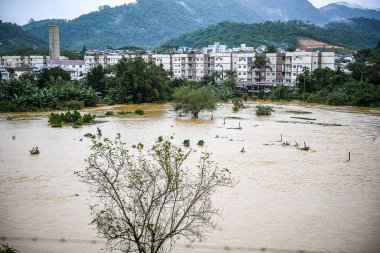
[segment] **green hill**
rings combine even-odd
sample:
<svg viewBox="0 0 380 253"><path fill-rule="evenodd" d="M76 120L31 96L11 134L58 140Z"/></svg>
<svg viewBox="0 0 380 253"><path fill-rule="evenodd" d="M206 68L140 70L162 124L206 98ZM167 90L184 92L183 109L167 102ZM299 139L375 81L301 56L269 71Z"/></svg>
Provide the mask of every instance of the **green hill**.
<svg viewBox="0 0 380 253"><path fill-rule="evenodd" d="M113 47L118 47L126 45L152 46L160 44L169 39L176 37L181 34L193 31L200 28L216 23L227 20L239 22L255 22L261 20L256 14L234 0L147 0L138 0L137 2L112 8L108 6L101 7L98 11L83 15L73 20L68 21L60 20L46 20L29 23L22 28L46 40L48 39L48 24L57 22L60 26L61 44L62 48L81 49L85 43L87 48L96 48L101 49L109 45Z"/></svg>
<svg viewBox="0 0 380 253"><path fill-rule="evenodd" d="M359 31L364 31L374 33L380 33L380 20L376 19L372 19L360 17L361 18L354 18L344 19L339 21L331 22L324 27L334 29L332 28L339 29L351 29Z"/></svg>
<svg viewBox="0 0 380 253"><path fill-rule="evenodd" d="M238 46L243 43L256 47L260 45L272 45L285 48L290 47L296 47L298 38L308 38L325 42L329 44L346 47L352 49L371 48L380 40L380 30L374 31L360 31L349 28L321 27L314 25L304 23L300 21L278 22L268 21L264 23L245 24L241 23L224 22L201 29L194 32L182 35L174 39L168 41L161 46L164 48L183 46L199 48L217 41L230 46Z"/></svg>
<svg viewBox="0 0 380 253"><path fill-rule="evenodd" d="M19 26L15 24L0 21L0 52L5 52L12 51L19 48L27 48L44 49L48 48L48 44L39 38L33 35L29 32L25 31Z"/></svg>

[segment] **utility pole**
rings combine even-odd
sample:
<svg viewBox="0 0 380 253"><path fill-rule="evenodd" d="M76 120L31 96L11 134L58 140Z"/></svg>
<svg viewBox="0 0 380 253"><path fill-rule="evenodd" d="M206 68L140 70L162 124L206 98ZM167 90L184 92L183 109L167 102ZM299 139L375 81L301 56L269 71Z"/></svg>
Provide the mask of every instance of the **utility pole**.
<svg viewBox="0 0 380 253"><path fill-rule="evenodd" d="M304 77L304 82L303 95L303 101L305 101L305 75Z"/></svg>

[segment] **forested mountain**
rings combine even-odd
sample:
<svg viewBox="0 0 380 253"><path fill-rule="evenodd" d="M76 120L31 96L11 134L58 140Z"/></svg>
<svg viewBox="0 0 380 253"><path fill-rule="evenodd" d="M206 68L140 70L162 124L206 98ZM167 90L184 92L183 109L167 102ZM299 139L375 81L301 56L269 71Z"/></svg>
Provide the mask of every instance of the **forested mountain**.
<svg viewBox="0 0 380 253"><path fill-rule="evenodd" d="M35 48L39 49L48 47L48 45L44 43L44 41L40 39L28 32L23 30L21 27L15 24L0 21L0 52L12 51L18 48Z"/></svg>
<svg viewBox="0 0 380 253"><path fill-rule="evenodd" d="M340 3L335 3L327 5L321 8L320 9L320 13L327 18L331 20L338 20L347 18L362 17L369 18L380 19L380 11L370 9L360 8L360 6L353 6L348 4L344 2L338 2Z"/></svg>
<svg viewBox="0 0 380 253"><path fill-rule="evenodd" d="M288 1L280 0L236 0L240 3L249 8L264 20L279 21L277 20L285 21L294 20L309 21L313 23L321 24L326 23L322 16L317 8L312 5L309 1L305 0L286 0Z"/></svg>
<svg viewBox="0 0 380 253"><path fill-rule="evenodd" d="M380 33L380 20L375 19L361 18L348 18L350 19L345 19L338 21L332 22L328 24L325 26L326 28L347 29L351 29L359 31L365 31L375 33Z"/></svg>
<svg viewBox="0 0 380 253"><path fill-rule="evenodd" d="M242 42L250 46L257 46L262 44L267 45L272 45L284 48L297 46L297 40L301 38L308 38L324 42L333 45L346 47L352 49L357 49L373 47L380 39L380 30L373 32L355 30L348 28L331 28L327 27L325 28L310 24L307 24L300 21L276 22L268 21L264 23L245 24L241 23L224 22L214 25L212 25L205 29L201 29L194 32L182 35L175 39L169 40L161 46L164 48L183 46L199 48L217 41L230 46L239 46ZM376 21L367 19L368 22L374 22ZM354 18L351 22L355 22Z"/></svg>
<svg viewBox="0 0 380 253"><path fill-rule="evenodd" d="M227 20L239 22L245 22L249 23L261 20L255 13L233 0L138 0L137 2L112 8L107 6L100 7L98 11L83 15L73 20L68 21L58 20L47 20L27 24L22 28L37 35L46 40L48 39L48 30L47 25L52 22L60 24L61 42L61 46L65 48L81 49L85 43L87 48L103 48L107 45L115 47L126 45L153 46L184 33L192 31L216 23Z"/></svg>

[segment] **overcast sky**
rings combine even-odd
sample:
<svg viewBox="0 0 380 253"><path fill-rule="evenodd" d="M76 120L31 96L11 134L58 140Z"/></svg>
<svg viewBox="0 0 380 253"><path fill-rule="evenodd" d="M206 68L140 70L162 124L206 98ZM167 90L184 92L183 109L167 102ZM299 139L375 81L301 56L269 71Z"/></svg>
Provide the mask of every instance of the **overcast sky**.
<svg viewBox="0 0 380 253"><path fill-rule="evenodd" d="M127 3L134 2L134 0L0 0L0 19L6 22L12 22L21 25L26 24L30 18L37 20L52 18L71 19L75 18L83 14L91 12L98 9L99 6L106 5L115 6ZM360 5L369 8L380 8L380 0L344 0L347 2ZM338 2L343 0L308 0L317 7L320 7L333 2ZM284 0L284 5L287 2Z"/></svg>

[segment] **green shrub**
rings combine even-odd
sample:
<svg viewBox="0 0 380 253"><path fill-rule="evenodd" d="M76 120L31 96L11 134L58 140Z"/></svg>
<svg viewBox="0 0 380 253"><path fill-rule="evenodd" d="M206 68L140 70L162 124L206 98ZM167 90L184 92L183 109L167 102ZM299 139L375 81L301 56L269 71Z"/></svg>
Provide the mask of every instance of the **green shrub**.
<svg viewBox="0 0 380 253"><path fill-rule="evenodd" d="M284 86L279 86L281 87L276 87L276 88L272 94L271 94L269 98L274 101L277 100L289 100L291 97L289 93L288 88Z"/></svg>
<svg viewBox="0 0 380 253"><path fill-rule="evenodd" d="M14 102L10 101L0 101L0 112L15 112L19 111L18 105Z"/></svg>
<svg viewBox="0 0 380 253"><path fill-rule="evenodd" d="M203 147L205 143L203 140L199 140L197 144L198 146Z"/></svg>
<svg viewBox="0 0 380 253"><path fill-rule="evenodd" d="M260 99L264 99L265 95L265 94L264 90L260 90L258 94L258 98Z"/></svg>
<svg viewBox="0 0 380 253"><path fill-rule="evenodd" d="M112 111L108 111L104 114L107 116L113 116L114 114L114 112Z"/></svg>
<svg viewBox="0 0 380 253"><path fill-rule="evenodd" d="M250 97L252 101L256 101L258 98L256 95L252 94L251 95Z"/></svg>
<svg viewBox="0 0 380 253"><path fill-rule="evenodd" d="M125 116L132 113L133 112L125 111L121 111L116 113L121 116Z"/></svg>
<svg viewBox="0 0 380 253"><path fill-rule="evenodd" d="M233 107L233 111L236 112L237 112L244 107L244 106L243 102L241 98L234 98L232 99Z"/></svg>
<svg viewBox="0 0 380 253"><path fill-rule="evenodd" d="M183 141L183 145L186 147L189 147L190 145L190 140L187 139Z"/></svg>
<svg viewBox="0 0 380 253"><path fill-rule="evenodd" d="M82 119L83 123L89 123L93 122L96 116L94 115L89 114L85 114Z"/></svg>
<svg viewBox="0 0 380 253"><path fill-rule="evenodd" d="M144 115L144 110L138 109L136 111L135 109L135 114L140 115Z"/></svg>
<svg viewBox="0 0 380 253"><path fill-rule="evenodd" d="M86 113L83 117L79 112L76 111L72 112L69 111L64 114L63 113L59 114L52 113L49 117L49 122L52 128L53 127L62 127L64 124L73 123L73 128L78 128L81 126L85 123L91 123L95 119L95 115L87 114Z"/></svg>
<svg viewBox="0 0 380 253"><path fill-rule="evenodd" d="M90 133L87 133L83 136L87 138L95 139L95 135L94 135Z"/></svg>
<svg viewBox="0 0 380 253"><path fill-rule="evenodd" d="M39 148L36 146L34 147L29 151L31 155L36 155L40 154Z"/></svg>
<svg viewBox="0 0 380 253"><path fill-rule="evenodd" d="M256 106L256 115L260 116L267 115L271 115L271 114L274 110L273 111L273 107L269 106L263 106L260 105Z"/></svg>

